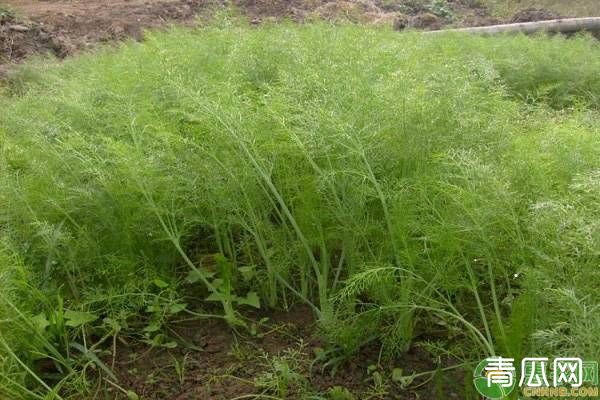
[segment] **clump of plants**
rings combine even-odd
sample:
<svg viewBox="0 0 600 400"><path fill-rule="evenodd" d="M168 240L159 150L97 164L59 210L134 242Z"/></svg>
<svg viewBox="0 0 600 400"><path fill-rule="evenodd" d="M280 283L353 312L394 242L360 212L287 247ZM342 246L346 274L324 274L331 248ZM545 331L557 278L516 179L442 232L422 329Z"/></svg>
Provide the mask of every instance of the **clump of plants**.
<svg viewBox="0 0 600 400"><path fill-rule="evenodd" d="M432 0L428 7L429 10L434 14L441 17L445 17L449 18L453 16L453 12L450 6L446 0Z"/></svg>
<svg viewBox="0 0 600 400"><path fill-rule="evenodd" d="M195 31L181 30L151 34L143 44L129 44L43 68L44 79L36 79L34 67L17 92L0 100L0 274L9 290L0 295L0 392L12 398L58 396L87 389L80 376L110 376L110 369L101 359L104 342L125 331L160 347L174 345L160 330L173 314L183 313L224 318L235 330L248 327L243 316L249 308L288 308L300 303L312 308L328 346L324 363L333 368L367 344L378 343L383 357L394 357L423 342L434 356L444 355L465 363L487 355L578 352L592 358L600 349L589 332L595 319L582 319L568 330L563 325L573 310L587 316L599 306L596 296L599 238L598 211L600 50L591 38L425 36L350 25L266 25L256 29L224 21ZM34 329L39 340L28 341L14 329ZM203 299L202 310L189 310L187 296ZM271 392L288 391L287 380ZM537 314L549 306L561 312ZM31 301L31 290L42 301Z"/></svg>

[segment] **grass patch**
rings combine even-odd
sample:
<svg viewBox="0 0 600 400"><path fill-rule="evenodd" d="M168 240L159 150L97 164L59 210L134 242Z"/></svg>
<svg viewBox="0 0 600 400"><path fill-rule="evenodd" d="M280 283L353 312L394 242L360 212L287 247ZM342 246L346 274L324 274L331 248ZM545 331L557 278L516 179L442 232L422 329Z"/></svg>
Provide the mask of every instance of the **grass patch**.
<svg viewBox="0 0 600 400"><path fill-rule="evenodd" d="M0 391L11 398L81 396L91 369L110 378L110 370L97 356L108 338L126 331L158 347L172 345L160 329L171 316L190 310L213 314L242 329L247 307L286 308L298 302L312 306L327 341L330 366L357 352L365 343L379 342L384 356L393 357L420 343L435 355L470 362L492 353L518 357L534 354L598 357L600 349L592 333L600 327L590 314L600 304L594 290L598 287L600 151L599 131L600 49L592 38L426 36L356 26L316 24L245 27L227 20L196 31L180 30L151 34L145 42L65 61L60 65L28 69L13 91L0 99L0 273L10 291L2 293ZM201 311L188 306L191 297L205 299ZM40 367L40 360L53 360L51 373ZM37 340L24 340L19 331L34 332Z"/></svg>

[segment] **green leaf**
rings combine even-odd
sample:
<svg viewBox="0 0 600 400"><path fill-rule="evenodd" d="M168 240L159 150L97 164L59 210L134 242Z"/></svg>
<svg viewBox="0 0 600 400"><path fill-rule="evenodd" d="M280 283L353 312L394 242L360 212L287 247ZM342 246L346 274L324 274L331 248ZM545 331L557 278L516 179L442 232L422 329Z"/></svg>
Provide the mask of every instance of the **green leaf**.
<svg viewBox="0 0 600 400"><path fill-rule="evenodd" d="M373 380L375 385L377 386L381 386L383 383L383 378L381 374L377 371L375 371L372 375Z"/></svg>
<svg viewBox="0 0 600 400"><path fill-rule="evenodd" d="M126 395L128 400L138 400L140 399L138 395L134 392L130 390L127 390Z"/></svg>
<svg viewBox="0 0 600 400"><path fill-rule="evenodd" d="M252 292L248 292L246 296L242 298L243 297L239 297L236 299L238 304L245 304L251 306L255 308L260 308L260 300L256 292L250 291Z"/></svg>
<svg viewBox="0 0 600 400"><path fill-rule="evenodd" d="M159 346L165 342L166 338L167 337L163 334L158 334L148 340L146 340L144 341L152 346L155 347Z"/></svg>
<svg viewBox="0 0 600 400"><path fill-rule="evenodd" d="M44 331L46 327L48 327L50 324L44 312L39 314L31 318L31 321L34 326L40 331Z"/></svg>
<svg viewBox="0 0 600 400"><path fill-rule="evenodd" d="M172 349L177 347L177 342L173 341L169 341L162 344L163 347L167 348Z"/></svg>
<svg viewBox="0 0 600 400"><path fill-rule="evenodd" d="M172 314L176 314L184 310L187 306L187 304L185 303L176 303L169 306L169 313Z"/></svg>
<svg viewBox="0 0 600 400"><path fill-rule="evenodd" d="M313 352L316 358L321 358L325 356L325 351L323 348L319 347L314 347L313 350Z"/></svg>
<svg viewBox="0 0 600 400"><path fill-rule="evenodd" d="M188 274L186 278L186 280L190 283L194 283L202 279L202 277L207 280L213 277L215 274L214 272L210 272L199 270L201 269L197 269L195 270L191 270Z"/></svg>
<svg viewBox="0 0 600 400"><path fill-rule="evenodd" d="M95 321L99 317L97 315L87 312L83 312L67 310L64 314L64 317L66 321L65 325L72 327L78 327L85 324Z"/></svg>
<svg viewBox="0 0 600 400"><path fill-rule="evenodd" d="M256 268L253 266L242 266L244 267L239 267L238 270L241 274L243 278L246 282L250 281L256 274Z"/></svg>
<svg viewBox="0 0 600 400"><path fill-rule="evenodd" d="M205 298L205 301L223 301L223 295L218 292L214 292L209 295L209 296Z"/></svg>
<svg viewBox="0 0 600 400"><path fill-rule="evenodd" d="M169 285L168 283L158 278L157 278L153 280L154 285L161 289L167 288Z"/></svg>
<svg viewBox="0 0 600 400"><path fill-rule="evenodd" d="M144 340L144 342L149 344L154 347L162 347L171 349L176 348L178 344L165 335L165 334L161 333L157 334L153 337L149 339Z"/></svg>
<svg viewBox="0 0 600 400"><path fill-rule="evenodd" d="M401 388L405 389L409 387L413 382L416 376L416 373L413 373L413 374L405 376L400 377L397 383L400 383L401 387Z"/></svg>
<svg viewBox="0 0 600 400"><path fill-rule="evenodd" d="M149 332L150 333L155 332L159 330L161 326L159 322L153 321L155 322L152 322L142 330L145 332Z"/></svg>
<svg viewBox="0 0 600 400"><path fill-rule="evenodd" d="M353 394L347 389L343 387L339 386L335 386L331 388L330 388L327 393L328 395L328 399L333 400L354 400L355 398Z"/></svg>
<svg viewBox="0 0 600 400"><path fill-rule="evenodd" d="M216 278L211 282L214 287L218 289L222 287L224 284L224 280L220 278Z"/></svg>
<svg viewBox="0 0 600 400"><path fill-rule="evenodd" d="M403 370L400 368L394 368L392 371L392 381L396 382L400 382L402 380L403 376Z"/></svg>
<svg viewBox="0 0 600 400"><path fill-rule="evenodd" d="M156 304L154 304L146 307L146 311L150 313L160 313L162 310L161 306Z"/></svg>
<svg viewBox="0 0 600 400"><path fill-rule="evenodd" d="M194 283L198 281L202 278L203 274L198 270L191 270L188 274L186 278L186 280L190 283Z"/></svg>

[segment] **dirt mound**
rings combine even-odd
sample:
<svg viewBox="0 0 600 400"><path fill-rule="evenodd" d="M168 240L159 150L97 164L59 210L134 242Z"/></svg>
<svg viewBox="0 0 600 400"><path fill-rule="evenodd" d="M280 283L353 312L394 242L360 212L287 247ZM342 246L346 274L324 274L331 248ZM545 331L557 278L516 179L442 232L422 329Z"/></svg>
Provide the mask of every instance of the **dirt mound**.
<svg viewBox="0 0 600 400"><path fill-rule="evenodd" d="M62 56L64 52L64 48L61 42L52 37L41 25L33 22L18 19L14 14L0 11L0 64L4 64L18 62L31 54L38 53L45 53L49 52L58 56Z"/></svg>
<svg viewBox="0 0 600 400"><path fill-rule="evenodd" d="M259 21L263 19L272 19L289 18L296 21L302 20L314 9L327 3L327 0L313 0L309 2L302 0L237 0L231 4L238 8L255 21Z"/></svg>
<svg viewBox="0 0 600 400"><path fill-rule="evenodd" d="M437 30L441 28L444 23L443 19L439 17L434 14L427 12L421 13L413 17L409 21L409 25L414 28L418 29L429 30Z"/></svg>
<svg viewBox="0 0 600 400"><path fill-rule="evenodd" d="M158 27L170 22L177 22L186 23L192 21L199 12L207 6L207 0L191 0L144 2L132 0L125 2L115 2L108 7L105 3L93 2L73 2L65 3L57 2L43 8L30 7L25 9L31 14L31 19L39 24L54 37L67 38L70 43L67 53L87 48L98 42L107 42L132 38L136 40L141 40L143 36L143 29Z"/></svg>
<svg viewBox="0 0 600 400"><path fill-rule="evenodd" d="M384 25L392 25L394 21L400 13L393 11L384 10L372 2L366 1L330 1L315 9L314 13L321 18L328 20L348 20L354 22L375 24Z"/></svg>
<svg viewBox="0 0 600 400"><path fill-rule="evenodd" d="M510 20L513 23L530 22L547 20L558 19L562 16L553 11L544 9L529 8L527 9L521 10L514 14Z"/></svg>
<svg viewBox="0 0 600 400"><path fill-rule="evenodd" d="M208 0L114 1L109 4L85 0L78 1L34 2L23 1L14 5L20 15L26 15L29 19L17 18L16 13L0 10L0 74L6 71L9 65L19 62L33 54L51 54L60 58L94 47L97 43L118 41L130 38L137 40L143 39L143 29L160 27L171 22L186 24L193 22L198 14L208 6Z"/></svg>

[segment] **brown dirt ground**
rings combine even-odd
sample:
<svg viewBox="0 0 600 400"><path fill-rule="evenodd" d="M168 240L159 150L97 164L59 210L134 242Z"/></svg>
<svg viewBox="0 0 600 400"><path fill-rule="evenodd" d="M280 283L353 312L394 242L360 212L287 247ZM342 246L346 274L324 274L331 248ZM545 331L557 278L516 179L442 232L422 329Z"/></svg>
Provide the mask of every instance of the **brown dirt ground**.
<svg viewBox="0 0 600 400"><path fill-rule="evenodd" d="M402 368L406 373L429 371L435 369L428 354L418 348L412 349L399 360L379 362L379 347L375 345L364 348L359 354L340 365L334 374L317 363L313 364L316 350L321 348L322 344L315 335L315 324L310 309L302 306L287 312L273 312L256 316L256 320L269 320L261 324L253 336L246 332L236 332L219 320L196 320L172 325L169 334L180 343L176 348L170 349L152 347L142 344L137 340L119 343L114 356L106 356L106 365L113 365L121 387L134 392L143 399L201 400L224 400L260 394L273 395L277 394L260 385L261 379L273 372L268 361L278 357L286 359L295 372L301 376L300 381L290 384L287 398L301 400L308 393L304 388L310 388L311 392L326 393L328 389L337 386L344 387L358 399L394 399L411 400L437 398L435 390L442 391L446 399L461 399L464 376L460 373L446 373L435 389L432 385L417 386L425 381L417 379L406 390L390 380L392 368ZM373 376L366 370L370 366L379 364L384 383L379 392L375 388ZM110 398L126 398L122 391L107 385ZM176 360L185 367L183 376L176 374Z"/></svg>
<svg viewBox="0 0 600 400"><path fill-rule="evenodd" d="M435 15L426 6L426 2L415 0L339 0L335 1L319 0L6 0L6 5L0 6L0 75L14 65L33 55L48 54L61 58L95 47L100 43L108 43L131 38L142 41L144 30L158 28L174 24L193 25L219 7L232 7L237 9L253 23L284 18L300 21L312 18L324 18L330 20L343 19L362 23L385 24L393 25L397 30L409 27L420 29L439 29L448 25L468 26L487 25L499 22L478 1L466 0L448 0L454 18ZM532 20L547 16L550 12L534 9L516 13L514 21Z"/></svg>

